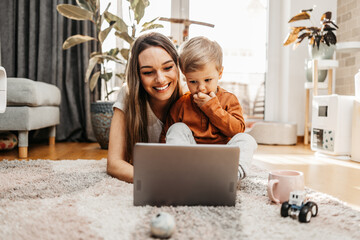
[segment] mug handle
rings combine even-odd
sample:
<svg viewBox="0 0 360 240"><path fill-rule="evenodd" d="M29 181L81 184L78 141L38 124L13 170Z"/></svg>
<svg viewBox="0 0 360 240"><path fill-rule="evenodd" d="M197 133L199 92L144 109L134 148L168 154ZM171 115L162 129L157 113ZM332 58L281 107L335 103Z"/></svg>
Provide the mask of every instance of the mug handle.
<svg viewBox="0 0 360 240"><path fill-rule="evenodd" d="M275 198L273 192L274 185L279 183L279 180L277 179L273 179L269 180L267 188L268 195L271 200L276 203L280 203L280 200Z"/></svg>

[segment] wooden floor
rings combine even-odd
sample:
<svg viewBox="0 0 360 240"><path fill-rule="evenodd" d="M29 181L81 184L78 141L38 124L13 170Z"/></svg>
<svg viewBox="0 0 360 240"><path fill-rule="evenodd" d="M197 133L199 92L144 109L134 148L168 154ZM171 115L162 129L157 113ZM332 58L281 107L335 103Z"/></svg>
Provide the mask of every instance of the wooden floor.
<svg viewBox="0 0 360 240"><path fill-rule="evenodd" d="M336 197L345 202L350 206L360 210L360 163L347 160L339 160L318 156L311 151L309 147L302 144L298 144L295 146L272 146L260 145L254 156L254 164L268 170L279 169L289 169L298 170L304 172L305 178L305 184L312 189L326 193ZM31 145L29 148L29 159L73 160L78 159L91 159L98 160L107 157L107 150L100 149L98 143L56 143L55 147L44 144ZM17 158L17 150L0 152L0 160L7 159L12 160Z"/></svg>
<svg viewBox="0 0 360 240"><path fill-rule="evenodd" d="M360 163L349 160L338 160L333 158L321 156L310 150L310 146L301 144L298 143L296 146L272 146L260 145L254 157L254 163L257 165L269 170L280 169L290 169L304 172L306 186L318 191L332 195L345 202L350 206L359 210L360 210Z"/></svg>

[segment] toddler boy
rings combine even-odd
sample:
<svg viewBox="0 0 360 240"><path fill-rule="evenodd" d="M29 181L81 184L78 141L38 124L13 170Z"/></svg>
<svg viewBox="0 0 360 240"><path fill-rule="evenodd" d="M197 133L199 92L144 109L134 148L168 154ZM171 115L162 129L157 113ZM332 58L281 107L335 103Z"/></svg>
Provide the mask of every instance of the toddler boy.
<svg viewBox="0 0 360 240"><path fill-rule="evenodd" d="M221 79L223 71L222 60L222 50L219 44L204 37L195 37L186 42L182 48L180 54L180 67L185 77L190 92L185 94L172 106L160 137L160 142L164 143L179 144L221 144L238 145L240 148L239 179L244 178L248 167L251 163L253 152L257 147L255 140L249 135L244 133L245 129L245 123L242 113L242 109L235 95L225 90L218 86L219 79Z"/></svg>

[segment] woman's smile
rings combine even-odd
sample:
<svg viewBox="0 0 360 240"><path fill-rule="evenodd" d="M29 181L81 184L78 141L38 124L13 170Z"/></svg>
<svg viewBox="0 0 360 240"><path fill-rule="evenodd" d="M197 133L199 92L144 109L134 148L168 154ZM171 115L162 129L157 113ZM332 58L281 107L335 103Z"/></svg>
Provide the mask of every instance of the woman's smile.
<svg viewBox="0 0 360 240"><path fill-rule="evenodd" d="M161 86L154 87L154 89L160 92L163 92L168 89L171 83L166 84Z"/></svg>

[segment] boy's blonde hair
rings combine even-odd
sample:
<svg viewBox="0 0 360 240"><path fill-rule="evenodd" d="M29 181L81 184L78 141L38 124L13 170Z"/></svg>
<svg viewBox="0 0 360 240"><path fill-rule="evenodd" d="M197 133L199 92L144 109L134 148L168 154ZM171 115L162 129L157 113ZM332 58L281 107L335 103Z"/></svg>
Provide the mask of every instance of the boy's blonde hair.
<svg viewBox="0 0 360 240"><path fill-rule="evenodd" d="M222 69L222 64L223 54L221 46L215 41L212 41L205 37L199 36L201 37L195 37L184 43L185 44L181 47L180 54L180 67L183 73L187 73L202 70L205 65L210 62L215 63L215 66L218 72Z"/></svg>

